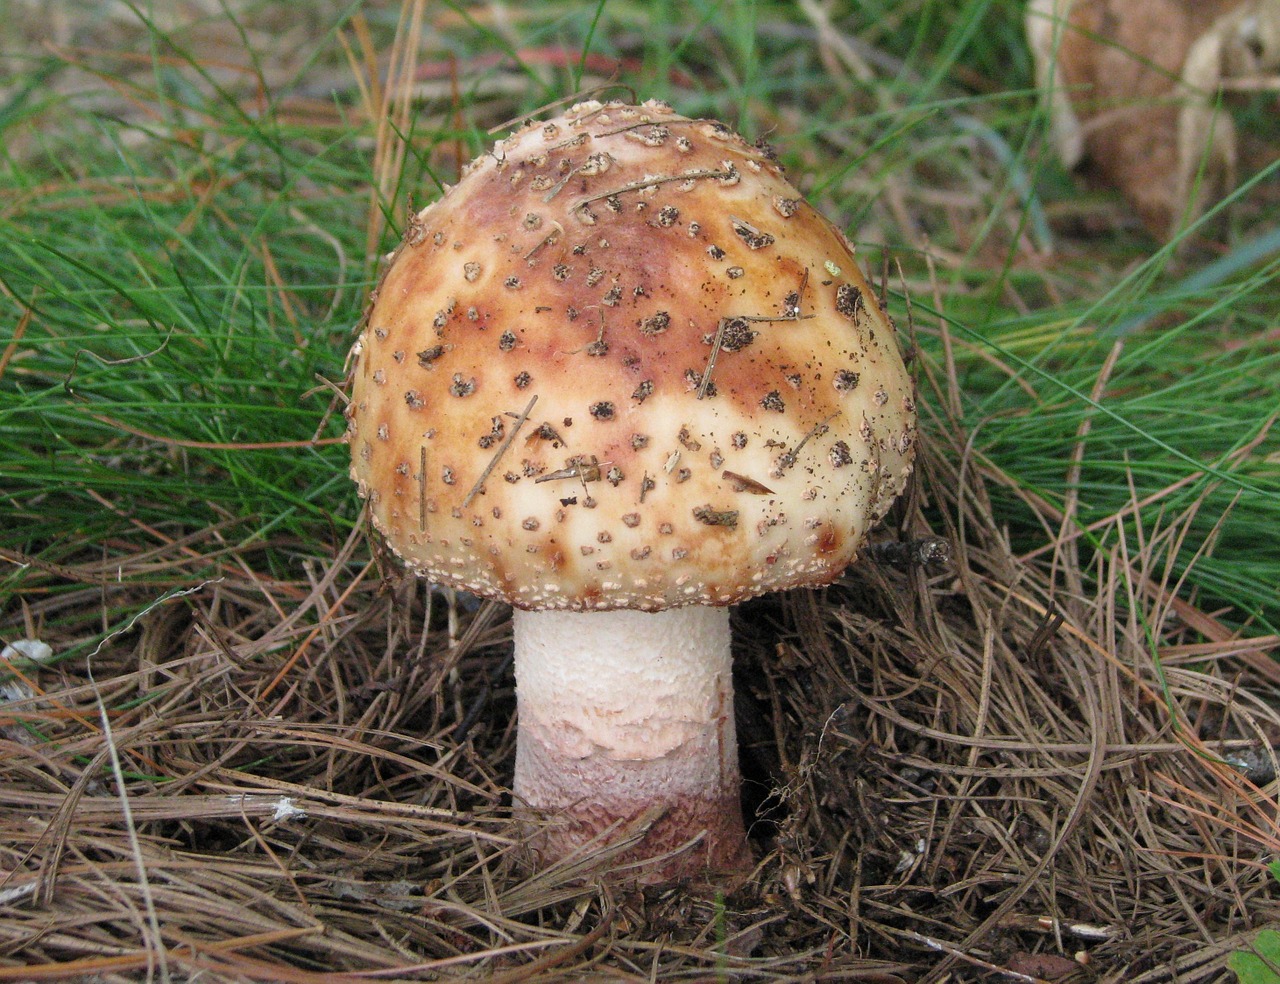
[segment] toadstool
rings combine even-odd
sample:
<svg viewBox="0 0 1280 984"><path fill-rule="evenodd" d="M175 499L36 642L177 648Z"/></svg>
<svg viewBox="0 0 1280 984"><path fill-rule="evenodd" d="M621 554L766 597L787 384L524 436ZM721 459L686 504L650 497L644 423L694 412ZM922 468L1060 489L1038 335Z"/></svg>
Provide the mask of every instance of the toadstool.
<svg viewBox="0 0 1280 984"><path fill-rule="evenodd" d="M914 395L894 333L844 237L801 198L768 148L751 145L720 122L685 118L663 103L625 104L588 101L551 120L527 124L466 167L458 184L414 216L374 293L350 362L348 433L354 477L376 529L410 569L425 578L513 605L518 736L513 792L518 808L540 819L530 842L546 864L641 818L647 832L627 857L665 859L640 869L639 881L658 881L741 867L749 860L739 797L727 606L768 591L828 583L840 575L909 477L916 434Z"/></svg>
<svg viewBox="0 0 1280 984"><path fill-rule="evenodd" d="M1168 239L1234 185L1238 142L1234 122L1217 103L1230 81L1263 76L1280 66L1280 0L1030 0L1025 15L1025 27L1043 100L1047 103L1053 144L1065 167L1074 168L1086 160L1101 179L1121 190L1151 234Z"/></svg>

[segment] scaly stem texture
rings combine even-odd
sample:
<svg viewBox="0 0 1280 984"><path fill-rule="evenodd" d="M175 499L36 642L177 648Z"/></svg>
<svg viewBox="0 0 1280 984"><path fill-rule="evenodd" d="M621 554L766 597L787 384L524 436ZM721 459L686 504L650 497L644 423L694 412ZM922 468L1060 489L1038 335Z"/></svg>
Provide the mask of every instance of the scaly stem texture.
<svg viewBox="0 0 1280 984"><path fill-rule="evenodd" d="M542 866L645 826L648 833L614 863L657 859L692 841L697 843L671 857L631 868L627 879L653 883L739 869L749 862L740 805L740 783L734 722L728 608L692 606L653 614L633 611L593 612L515 611L514 627L519 726L514 793L537 828L531 840Z"/></svg>

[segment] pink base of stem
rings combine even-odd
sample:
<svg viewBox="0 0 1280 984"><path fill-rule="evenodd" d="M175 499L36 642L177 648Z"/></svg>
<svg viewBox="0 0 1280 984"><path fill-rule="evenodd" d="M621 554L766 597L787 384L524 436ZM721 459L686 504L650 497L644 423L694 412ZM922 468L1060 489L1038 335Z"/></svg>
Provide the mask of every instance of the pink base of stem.
<svg viewBox="0 0 1280 984"><path fill-rule="evenodd" d="M644 884L697 879L718 873L742 870L751 864L740 807L737 764L725 777L725 785L700 792L665 790L674 765L671 756L651 763L617 762L598 755L583 759L565 759L557 748L535 740L522 728L518 753L520 788L533 793L530 842L538 868L626 839L637 839L631 846L610 854L609 864L622 879Z"/></svg>

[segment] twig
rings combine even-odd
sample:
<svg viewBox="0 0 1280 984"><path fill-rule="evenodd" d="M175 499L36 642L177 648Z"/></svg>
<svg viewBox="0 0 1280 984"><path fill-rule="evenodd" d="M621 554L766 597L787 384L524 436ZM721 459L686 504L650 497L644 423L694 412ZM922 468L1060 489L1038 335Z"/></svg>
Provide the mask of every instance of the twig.
<svg viewBox="0 0 1280 984"><path fill-rule="evenodd" d="M528 417L538 398L535 393L513 425L506 438L497 450L462 503L462 508L467 508L481 489L483 485L513 441L518 432Z"/></svg>
<svg viewBox="0 0 1280 984"><path fill-rule="evenodd" d="M712 169L695 169L680 174L658 176L628 183L621 187L583 198L574 204L569 211L575 211L587 204L613 196L628 193L677 181L694 180L710 178L724 179L733 177L735 171Z"/></svg>
<svg viewBox="0 0 1280 984"><path fill-rule="evenodd" d="M772 475L779 478L791 467L795 464L802 449L813 437L821 435L827 431L832 420L841 415L842 411L836 411L810 429L793 450L786 452L779 458Z"/></svg>
<svg viewBox="0 0 1280 984"><path fill-rule="evenodd" d="M723 336L730 319L726 318L721 318L718 324L706 365L696 393L696 398L700 400L704 398L710 386L711 378L719 352L723 342Z"/></svg>

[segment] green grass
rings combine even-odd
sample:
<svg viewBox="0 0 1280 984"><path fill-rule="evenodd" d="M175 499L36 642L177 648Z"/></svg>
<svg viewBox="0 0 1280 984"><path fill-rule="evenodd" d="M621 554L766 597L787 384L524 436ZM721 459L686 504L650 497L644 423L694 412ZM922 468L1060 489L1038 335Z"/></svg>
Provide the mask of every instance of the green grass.
<svg viewBox="0 0 1280 984"><path fill-rule="evenodd" d="M955 375L974 452L1051 506L1063 505L1078 432L1089 422L1077 489L1084 543L1106 550L1120 533L1112 518L1134 501L1153 500L1125 523L1126 536L1163 527L1193 508L1192 533L1176 564L1201 603L1259 631L1279 630L1280 441L1268 429L1280 389L1280 253L1243 251L1275 230L1247 193L1234 208L1232 235L1216 254L1162 248L1134 232L1068 239L1045 218L1079 192L1045 150L1045 128L1032 96L1018 3L865 2L833 22L873 74L834 80L798 4L762 1L538 4L499 30L483 5L435 9L430 60L508 52L509 64L462 77L460 107L429 101L413 119L404 169L378 206L388 221L378 246L392 246L410 194L421 204L453 177L448 155L457 140L473 155L487 143L486 126L568 94L590 54L630 58L618 81L693 114L713 114L775 143L799 185L877 261L884 245L904 268L924 362L935 375L945 372L940 323L955 341ZM224 551L255 545L264 571L285 570L297 555L330 554L357 516L340 444L341 418L324 418L375 269L366 248L374 140L337 35L355 44L347 10L331 9L289 78L252 80L274 56L255 22L271 4L231 4L224 59L247 67L232 79L196 53L188 32L137 22L130 35L143 67L103 51L3 56L20 71L0 95L0 497L0 548L7 558L57 563L134 555L164 539L196 535L201 557L183 577L215 571ZM1016 541L1029 552L1045 542L1045 523L1011 492L996 502ZM379 5L366 13L376 43L389 46L398 11ZM16 603L23 568L0 562L0 607ZM1090 397L1120 328L1129 333L1098 399ZM922 248L947 257L936 265L938 308ZM1227 259L1209 283L1193 276L1218 256ZM564 62L548 68L529 52L560 50ZM890 194L905 195L909 225L887 205ZM1024 247L1022 238L1055 248L1052 259ZM890 305L905 325L905 299L896 291ZM142 570L129 576L159 585L160 575ZM1274 189L1275 169L1257 182ZM89 86L61 86L73 74Z"/></svg>

